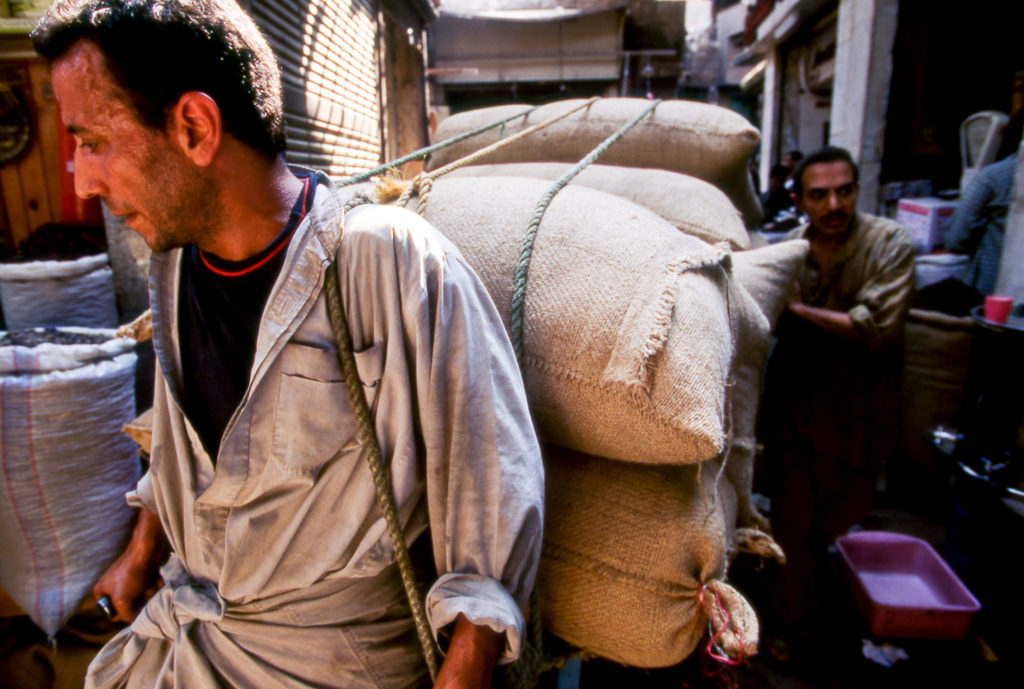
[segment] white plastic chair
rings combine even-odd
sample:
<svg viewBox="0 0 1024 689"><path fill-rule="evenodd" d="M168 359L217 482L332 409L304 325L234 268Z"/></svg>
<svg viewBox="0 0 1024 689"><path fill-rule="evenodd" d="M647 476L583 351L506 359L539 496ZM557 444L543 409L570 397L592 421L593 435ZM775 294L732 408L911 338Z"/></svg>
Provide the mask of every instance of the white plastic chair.
<svg viewBox="0 0 1024 689"><path fill-rule="evenodd" d="M984 166L994 162L1001 143L1004 130L1010 119L1006 114L996 111L981 111L968 116L960 126L960 149L962 164L962 174L960 180L960 191L963 192L975 174Z"/></svg>

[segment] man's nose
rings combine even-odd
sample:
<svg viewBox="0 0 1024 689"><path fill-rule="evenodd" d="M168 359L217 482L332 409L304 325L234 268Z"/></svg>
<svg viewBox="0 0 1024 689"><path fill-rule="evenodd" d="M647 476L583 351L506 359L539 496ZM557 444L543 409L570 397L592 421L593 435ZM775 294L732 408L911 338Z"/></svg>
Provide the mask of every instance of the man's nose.
<svg viewBox="0 0 1024 689"><path fill-rule="evenodd" d="M82 155L81 149L76 149L74 157L74 182L76 195L83 199L87 199L97 196L102 196L104 192L101 176L99 172L99 167L96 163L89 160L89 156Z"/></svg>
<svg viewBox="0 0 1024 689"><path fill-rule="evenodd" d="M840 208L840 200L837 191L829 191L828 198L828 209L833 210Z"/></svg>

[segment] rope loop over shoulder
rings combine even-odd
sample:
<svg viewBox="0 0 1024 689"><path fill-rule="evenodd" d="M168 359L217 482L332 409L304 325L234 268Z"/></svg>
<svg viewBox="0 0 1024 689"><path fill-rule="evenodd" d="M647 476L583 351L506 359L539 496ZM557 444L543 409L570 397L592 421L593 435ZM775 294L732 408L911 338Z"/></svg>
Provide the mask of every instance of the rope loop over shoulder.
<svg viewBox="0 0 1024 689"><path fill-rule="evenodd" d="M438 672L437 655L423 600L417 587L417 579L399 519L389 473L386 469L375 430L373 418L368 406L356 366L350 333L345 315L340 293L337 263L332 261L325 271L325 296L329 320L335 336L339 363L358 423L358 433L372 476L378 499L395 552L401 578L411 609L417 633L432 680L436 680Z"/></svg>

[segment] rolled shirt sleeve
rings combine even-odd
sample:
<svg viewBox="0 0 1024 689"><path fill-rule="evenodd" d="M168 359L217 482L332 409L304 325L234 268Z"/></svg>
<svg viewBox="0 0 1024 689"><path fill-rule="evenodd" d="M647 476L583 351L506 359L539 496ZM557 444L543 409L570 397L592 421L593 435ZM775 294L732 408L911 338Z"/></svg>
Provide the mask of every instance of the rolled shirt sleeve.
<svg viewBox="0 0 1024 689"><path fill-rule="evenodd" d="M518 657L522 647L522 637L525 626L524 615L518 603L501 583L491 578L469 573L449 573L440 577L428 592L426 608L428 619L435 638L439 630L454 622L461 613L476 625L488 627L506 638L499 663L513 662Z"/></svg>
<svg viewBox="0 0 1024 689"><path fill-rule="evenodd" d="M141 477L134 490L129 491L126 495L127 504L131 507L139 509L146 509L150 511L155 511L154 504L154 500L152 490L150 473L147 471Z"/></svg>
<svg viewBox="0 0 1024 689"><path fill-rule="evenodd" d="M865 282L856 295L856 303L848 312L854 325L860 330L871 351L878 351L899 340L913 291L915 270L913 245L909 236L901 228L899 232L892 232L877 238L870 252L875 257L865 275Z"/></svg>

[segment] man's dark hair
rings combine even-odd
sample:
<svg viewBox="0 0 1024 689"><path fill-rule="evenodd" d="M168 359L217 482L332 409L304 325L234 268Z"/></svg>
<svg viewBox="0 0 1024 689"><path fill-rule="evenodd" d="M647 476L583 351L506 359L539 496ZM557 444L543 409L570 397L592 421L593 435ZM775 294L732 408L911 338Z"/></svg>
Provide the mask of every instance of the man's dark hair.
<svg viewBox="0 0 1024 689"><path fill-rule="evenodd" d="M793 172L793 192L798 198L803 196L803 176L807 168L816 164L838 162L845 162L851 167L854 183L859 182L859 170L850 153L845 149L839 147L827 146L810 154L802 159Z"/></svg>
<svg viewBox="0 0 1024 689"><path fill-rule="evenodd" d="M781 164L776 164L770 169L769 178L772 179L780 179L784 180L790 175L790 169Z"/></svg>
<svg viewBox="0 0 1024 689"><path fill-rule="evenodd" d="M280 78L275 57L253 20L232 0L55 0L30 35L38 53L53 63L80 40L91 41L101 50L115 83L125 91L142 124L163 131L169 114L181 95L192 90L202 92L211 97L220 109L224 131L271 158L286 150Z"/></svg>

